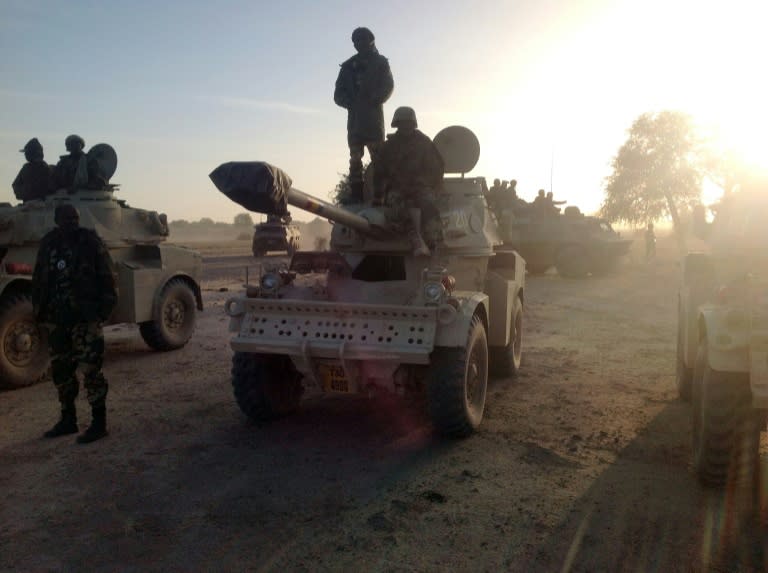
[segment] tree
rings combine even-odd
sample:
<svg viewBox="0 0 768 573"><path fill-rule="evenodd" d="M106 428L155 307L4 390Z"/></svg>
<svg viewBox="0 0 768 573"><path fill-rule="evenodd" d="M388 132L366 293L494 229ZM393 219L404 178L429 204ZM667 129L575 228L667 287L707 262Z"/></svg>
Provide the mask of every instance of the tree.
<svg viewBox="0 0 768 573"><path fill-rule="evenodd" d="M330 193L331 202L336 205L345 203L351 193L351 188L349 182L349 174L342 174L340 179L333 190ZM369 163L367 162L363 164L364 174L367 170Z"/></svg>
<svg viewBox="0 0 768 573"><path fill-rule="evenodd" d="M637 118L629 130L629 137L619 150L612 162L613 173L606 179L605 196L601 209L602 216L612 221L622 221L632 224L646 224L667 215L671 217L681 250L685 246L680 215L682 209L689 209L700 202L703 168L701 164L701 143L689 116L680 112L664 111L659 113L646 113Z"/></svg>
<svg viewBox="0 0 768 573"><path fill-rule="evenodd" d="M254 222L250 214L243 212L245 213L240 213L235 216L233 223L235 227L250 227L254 225Z"/></svg>

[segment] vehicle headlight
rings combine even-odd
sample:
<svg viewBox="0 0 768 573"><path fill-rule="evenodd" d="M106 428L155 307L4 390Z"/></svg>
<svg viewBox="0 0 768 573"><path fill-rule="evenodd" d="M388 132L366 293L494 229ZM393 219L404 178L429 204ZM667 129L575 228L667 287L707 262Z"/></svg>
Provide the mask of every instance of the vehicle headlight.
<svg viewBox="0 0 768 573"><path fill-rule="evenodd" d="M274 273L267 273L262 276L260 280L260 285L262 289L266 292L274 292L279 287L280 283L280 279L278 275Z"/></svg>
<svg viewBox="0 0 768 573"><path fill-rule="evenodd" d="M429 303L438 303L442 298L445 292L445 288L442 284L435 282L430 282L425 285L423 290L425 301Z"/></svg>

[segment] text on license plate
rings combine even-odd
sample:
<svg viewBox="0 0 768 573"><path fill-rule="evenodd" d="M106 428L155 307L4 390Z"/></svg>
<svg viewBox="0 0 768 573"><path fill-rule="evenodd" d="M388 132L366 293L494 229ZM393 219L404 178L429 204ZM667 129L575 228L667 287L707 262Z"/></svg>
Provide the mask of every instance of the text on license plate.
<svg viewBox="0 0 768 573"><path fill-rule="evenodd" d="M339 365L326 364L318 366L322 381L323 391L328 392L337 392L348 393L352 391L348 380L345 375L344 369Z"/></svg>

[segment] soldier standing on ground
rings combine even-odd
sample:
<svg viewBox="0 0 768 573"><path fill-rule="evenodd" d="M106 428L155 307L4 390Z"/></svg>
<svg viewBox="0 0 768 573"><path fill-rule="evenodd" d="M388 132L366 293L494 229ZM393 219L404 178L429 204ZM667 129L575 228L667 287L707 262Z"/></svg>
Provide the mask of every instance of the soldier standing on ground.
<svg viewBox="0 0 768 573"><path fill-rule="evenodd" d="M25 202L30 200L41 199L51 193L53 185L51 169L44 160L43 148L37 138L30 139L22 150L27 161L18 174L12 184L13 191L17 199Z"/></svg>
<svg viewBox="0 0 768 573"><path fill-rule="evenodd" d="M385 203L394 209L397 222L405 228L414 250L414 256L429 256L430 250L422 235L422 221L429 242L433 244L439 239L440 216L436 206L437 194L442 185L444 166L442 157L430 138L418 130L415 111L409 107L399 107L394 113L391 126L397 128L396 132L390 135L379 151L374 170L374 204Z"/></svg>
<svg viewBox="0 0 768 573"><path fill-rule="evenodd" d="M348 202L352 204L363 202L363 169L362 160L366 146L372 161L384 141L384 126L383 105L393 93L394 83L388 60L377 52L374 34L368 29L360 27L352 32L352 41L358 53L342 63L335 85L334 102L348 111L347 138L350 151L349 181L351 193Z"/></svg>
<svg viewBox="0 0 768 573"><path fill-rule="evenodd" d="M58 188L64 188L70 191L80 188L85 188L88 184L89 179L88 174L87 157L84 152L85 142L79 135L68 135L65 141L65 146L69 154L61 156L55 168L55 181Z"/></svg>
<svg viewBox="0 0 768 573"><path fill-rule="evenodd" d="M79 391L77 372L78 366L83 372L83 383L92 411L92 423L77 439L77 443L89 443L107 435L106 420L106 400L108 385L102 371L104 344L102 325L109 317L117 301L117 295L110 256L104 244L93 230L80 228L78 210L71 203L56 206L55 219L57 227L45 235L40 244L32 282L32 301L37 321L47 329L53 381L57 389L61 408L61 419L43 436L52 438L78 432L75 401Z"/></svg>
<svg viewBox="0 0 768 573"><path fill-rule="evenodd" d="M645 256L646 262L649 262L655 258L656 254L656 238L654 230L654 226L652 222L649 222L646 229L644 234L645 238Z"/></svg>

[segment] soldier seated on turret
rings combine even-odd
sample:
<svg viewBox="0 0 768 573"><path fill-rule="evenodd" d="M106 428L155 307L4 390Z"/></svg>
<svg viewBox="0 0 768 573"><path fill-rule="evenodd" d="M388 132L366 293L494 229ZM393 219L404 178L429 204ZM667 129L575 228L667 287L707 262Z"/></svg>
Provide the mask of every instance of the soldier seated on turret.
<svg viewBox="0 0 768 573"><path fill-rule="evenodd" d="M427 241L433 245L440 237L440 215L435 203L438 191L442 185L444 166L442 157L430 138L418 130L415 111L409 107L400 107L395 110L391 126L397 128L396 132L390 135L381 148L374 162L374 205L386 204L394 209L395 223L406 231L411 242L414 256L427 256L431 253ZM427 243L421 233L426 235Z"/></svg>
<svg viewBox="0 0 768 573"><path fill-rule="evenodd" d="M84 152L85 142L79 135L68 135L65 141L65 146L69 154L61 156L55 168L55 182L58 188L64 188L71 192L79 188L85 188L88 183L88 174L87 157Z"/></svg>
<svg viewBox="0 0 768 573"><path fill-rule="evenodd" d="M549 214L559 214L561 210L557 205L562 205L567 203L567 201L554 201L553 196L553 192L551 191L546 194L546 203L547 209Z"/></svg>
<svg viewBox="0 0 768 573"><path fill-rule="evenodd" d="M51 168L44 160L43 148L37 138L32 138L20 151L24 153L27 161L13 181L12 186L16 198L24 202L38 199L42 199L53 191L53 185Z"/></svg>

